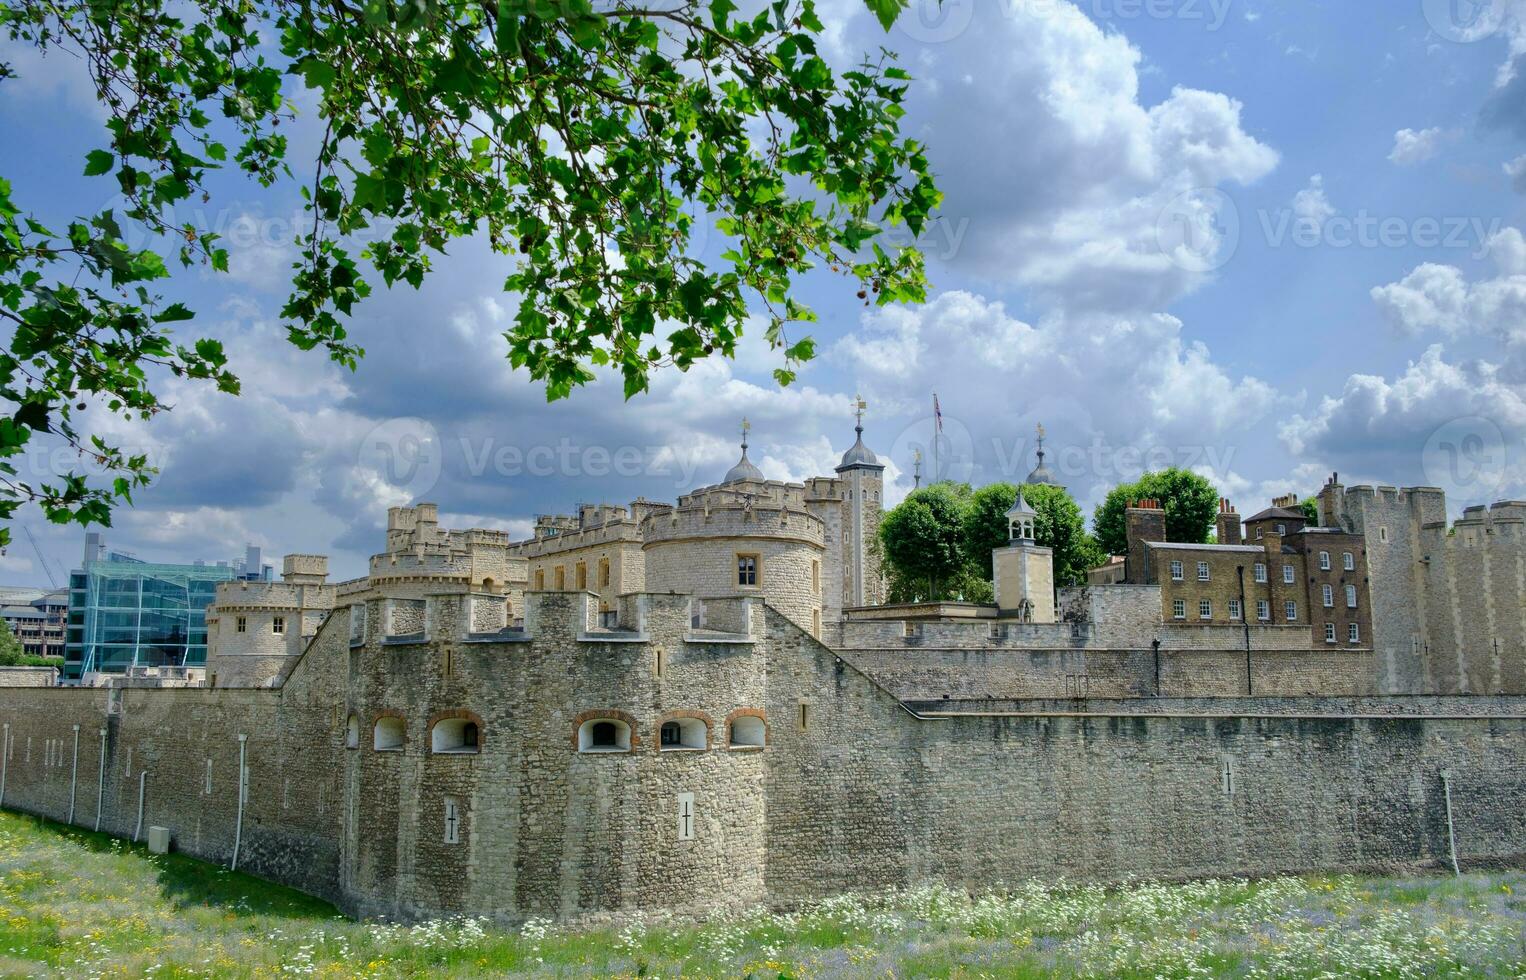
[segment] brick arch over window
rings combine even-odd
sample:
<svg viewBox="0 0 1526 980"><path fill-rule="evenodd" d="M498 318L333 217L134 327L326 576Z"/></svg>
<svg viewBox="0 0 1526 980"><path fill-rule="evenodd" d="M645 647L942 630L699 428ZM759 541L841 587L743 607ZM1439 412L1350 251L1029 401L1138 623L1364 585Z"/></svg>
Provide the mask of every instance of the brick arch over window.
<svg viewBox="0 0 1526 980"><path fill-rule="evenodd" d="M728 714L725 720L725 726L728 748L738 745L733 736L734 725L737 720L742 718L757 719L762 725L762 745L766 746L771 743L771 738L766 711L760 708L739 708ZM754 747L748 744L743 747Z"/></svg>
<svg viewBox="0 0 1526 980"><path fill-rule="evenodd" d="M427 728L430 736L431 752L437 754L444 752L480 752L485 743L485 726L480 716L474 712L467 709L449 709L437 713L429 718ZM460 731L453 732L443 740L436 737L436 731L442 722L450 723L459 722L475 726L475 737L468 739L463 737ZM460 726L450 725L454 729Z"/></svg>
<svg viewBox="0 0 1526 980"><path fill-rule="evenodd" d="M639 731L635 716L629 713L616 709L595 709L579 713L573 719L570 736L571 747L576 752L579 748L579 734L582 727L586 722L605 719L622 722L628 727L630 734L630 751L636 751L640 745Z"/></svg>
<svg viewBox="0 0 1526 980"><path fill-rule="evenodd" d="M406 714L398 709L384 708L372 715L371 726L373 737L373 750L400 752L405 750L408 738L408 724ZM384 721L395 721L400 729L398 734L399 740L393 743L382 731Z"/></svg>
<svg viewBox="0 0 1526 980"><path fill-rule="evenodd" d="M661 733L663 726L669 722L698 721L704 725L704 742L703 749L707 750L713 747L714 727L713 719L706 713L695 710L677 710L668 712L660 716L657 723L657 731ZM660 751L662 747L660 733L657 743L654 747ZM685 744L684 748L694 748Z"/></svg>

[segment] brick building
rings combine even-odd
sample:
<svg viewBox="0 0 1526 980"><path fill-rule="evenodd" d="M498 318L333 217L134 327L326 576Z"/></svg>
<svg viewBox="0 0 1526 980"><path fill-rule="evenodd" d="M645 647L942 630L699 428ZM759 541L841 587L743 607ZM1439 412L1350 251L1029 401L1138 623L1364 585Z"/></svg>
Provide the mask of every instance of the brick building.
<svg viewBox="0 0 1526 980"><path fill-rule="evenodd" d="M1306 626L1310 632L1310 648L1368 650L1371 644L1371 612L1365 544L1361 536L1337 527L1311 527L1294 497L1282 498L1242 523L1229 501L1221 499L1216 522L1217 544L1197 544L1166 541L1164 510L1156 500L1136 501L1125 510L1128 549L1123 580L1130 585L1160 585L1163 622L1168 625L1259 625Z"/></svg>

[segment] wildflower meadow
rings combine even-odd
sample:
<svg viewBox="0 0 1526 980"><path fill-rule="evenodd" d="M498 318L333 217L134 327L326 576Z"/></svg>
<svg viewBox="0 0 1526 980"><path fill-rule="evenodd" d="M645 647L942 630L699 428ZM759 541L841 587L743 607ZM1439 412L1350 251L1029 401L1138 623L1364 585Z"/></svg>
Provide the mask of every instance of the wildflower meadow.
<svg viewBox="0 0 1526 980"><path fill-rule="evenodd" d="M316 899L181 855L155 856L122 841L9 813L0 813L0 977L381 977L521 975L547 977L749 977L758 980L817 977L1409 977L1526 975L1526 875L1511 872L1444 877L1368 878L1341 875L1112 885L1030 882L1012 890L976 895L939 886L834 898L791 912L761 910L700 922L653 918L600 928L560 928L536 918L509 929L471 918L406 925L351 921Z"/></svg>

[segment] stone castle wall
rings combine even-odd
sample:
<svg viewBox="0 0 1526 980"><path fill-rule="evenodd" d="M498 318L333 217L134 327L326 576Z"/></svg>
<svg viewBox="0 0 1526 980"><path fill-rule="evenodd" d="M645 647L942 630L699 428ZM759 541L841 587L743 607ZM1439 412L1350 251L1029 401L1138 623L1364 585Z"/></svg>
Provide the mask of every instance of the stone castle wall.
<svg viewBox="0 0 1526 980"><path fill-rule="evenodd" d="M505 920L671 909L685 914L817 898L842 891L939 881L978 889L1062 874L1091 879L1435 866L1447 851L1441 773L1449 772L1457 842L1463 861L1518 861L1526 851L1526 724L1517 700L1470 698L1464 713L1442 698L1405 701L1396 712L1331 717L1329 699L1258 698L1246 712L1217 699L1148 706L1077 702L1021 713L1005 707L918 716L856 666L863 652L835 654L774 609L726 618L751 629L744 637L691 632L689 596L646 595L621 603L629 633L594 631L596 596L532 594L523 636L468 642L464 596L429 598L428 640L386 639L383 597L368 598L363 635L352 645L347 615L330 616L280 690L0 690L5 806L67 819L92 827L99 801L102 829L130 837L143 784L145 824L170 826L180 850L228 862L238 836L240 867L333 899L352 912L418 917L462 912ZM631 726L631 752L579 753L578 725L603 716ZM660 724L673 717L709 727L707 748L681 752L660 747ZM437 722L478 724L480 752L435 752L431 736ZM729 729L739 716L767 719L767 747L731 747ZM376 751L377 722L404 729L397 751ZM250 783L238 830L240 744Z"/></svg>
<svg viewBox="0 0 1526 980"><path fill-rule="evenodd" d="M1425 693L1526 694L1526 520L1526 505L1509 502L1469 509L1448 534L1445 495L1438 489L1332 485L1321 497L1344 527L1363 536L1369 565L1377 689L1389 693Z"/></svg>

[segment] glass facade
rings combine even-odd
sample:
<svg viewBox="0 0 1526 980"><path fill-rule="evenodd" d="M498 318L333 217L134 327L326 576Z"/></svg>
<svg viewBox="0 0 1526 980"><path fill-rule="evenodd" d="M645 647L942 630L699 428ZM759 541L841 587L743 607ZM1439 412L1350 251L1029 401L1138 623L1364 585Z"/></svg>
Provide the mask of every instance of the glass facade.
<svg viewBox="0 0 1526 980"><path fill-rule="evenodd" d="M207 652L206 609L215 599L216 583L236 578L236 569L226 566L150 564L113 554L110 559L88 562L83 570L71 574L64 681L76 681L93 672L121 673L134 666L205 666Z"/></svg>

